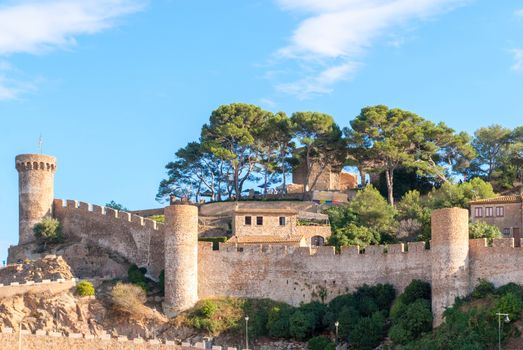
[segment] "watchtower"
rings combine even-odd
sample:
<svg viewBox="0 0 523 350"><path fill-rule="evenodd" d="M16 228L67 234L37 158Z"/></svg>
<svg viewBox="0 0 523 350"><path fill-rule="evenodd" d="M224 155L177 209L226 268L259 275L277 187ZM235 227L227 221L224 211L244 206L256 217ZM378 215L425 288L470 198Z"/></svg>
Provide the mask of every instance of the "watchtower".
<svg viewBox="0 0 523 350"><path fill-rule="evenodd" d="M468 210L459 208L448 208L435 210L432 215L432 238L430 247L432 258L432 309L434 316L434 326L440 325L443 319L442 315L445 308L449 307L453 305L456 297L461 297L466 296L469 292L470 285L469 268L469 244L468 221Z"/></svg>
<svg viewBox="0 0 523 350"><path fill-rule="evenodd" d="M165 301L163 307L165 314L171 317L194 306L198 300L198 208L188 203L176 203L164 208L165 220L165 234L164 238L165 242Z"/></svg>
<svg viewBox="0 0 523 350"><path fill-rule="evenodd" d="M46 216L52 215L52 207L54 195L54 176L56 168L56 158L48 155L34 154L22 154L15 157L16 166L19 176L19 244L25 244L34 241L33 226L39 222Z"/></svg>

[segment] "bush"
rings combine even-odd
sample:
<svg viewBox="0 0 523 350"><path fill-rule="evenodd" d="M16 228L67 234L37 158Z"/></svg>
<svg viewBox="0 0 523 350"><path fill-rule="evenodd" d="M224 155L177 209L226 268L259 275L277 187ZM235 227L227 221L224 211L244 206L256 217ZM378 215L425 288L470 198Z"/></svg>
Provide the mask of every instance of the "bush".
<svg viewBox="0 0 523 350"><path fill-rule="evenodd" d="M291 336L297 339L302 340L306 339L307 337L311 335L314 329L315 320L313 315L304 312L300 310L296 310L291 316L289 322L289 332Z"/></svg>
<svg viewBox="0 0 523 350"><path fill-rule="evenodd" d="M400 296L401 301L406 304L412 303L418 299L422 299L431 300L431 287L429 283L419 280L412 280L410 284L406 287L404 291Z"/></svg>
<svg viewBox="0 0 523 350"><path fill-rule="evenodd" d="M204 300L200 305L196 312L201 316L203 317L207 317L208 318L213 316L216 312L218 307L217 307L216 303L211 300Z"/></svg>
<svg viewBox="0 0 523 350"><path fill-rule="evenodd" d="M496 289L492 283L486 280L482 279L480 279L478 284L475 288L471 294L472 297L477 299L486 297L487 295L491 295L495 293Z"/></svg>
<svg viewBox="0 0 523 350"><path fill-rule="evenodd" d="M76 287L77 294L81 296L94 296L95 294L95 289L92 283L88 281L84 280L81 280Z"/></svg>
<svg viewBox="0 0 523 350"><path fill-rule="evenodd" d="M371 350L375 348L380 344L384 337L385 324L386 320L381 312L377 312L369 317L364 317L359 320L349 334L349 343L355 347L355 349L367 350Z"/></svg>
<svg viewBox="0 0 523 350"><path fill-rule="evenodd" d="M125 312L129 313L134 314L140 313L143 309L143 305L146 301L146 295L144 290L140 287L133 284L126 284L119 281L113 288L111 292L111 299L114 307L119 310Z"/></svg>
<svg viewBox="0 0 523 350"><path fill-rule="evenodd" d="M498 227L489 224L484 222L477 222L469 225L469 238L473 239L482 238L486 238L490 243L495 238L501 238L502 236L501 232Z"/></svg>
<svg viewBox="0 0 523 350"><path fill-rule="evenodd" d="M515 283L508 283L508 284L498 287L495 292L498 295L502 296L508 293L511 293L517 296L521 299L523 300L523 290L522 286Z"/></svg>
<svg viewBox="0 0 523 350"><path fill-rule="evenodd" d="M405 306L404 311L393 320L393 325L389 333L391 340L398 344L405 344L416 339L426 332L429 332L432 328L432 322L433 318L429 301L422 299L415 300L415 302Z"/></svg>
<svg viewBox="0 0 523 350"><path fill-rule="evenodd" d="M145 274L147 270L144 268L138 268L138 266L134 264L133 264L129 267L128 272L128 281L133 284L137 285L144 289L145 292L147 292L148 288L146 279Z"/></svg>
<svg viewBox="0 0 523 350"><path fill-rule="evenodd" d="M267 327L269 335L274 338L290 338L290 317L292 313L292 308L288 306L275 306L271 308L268 314L268 318Z"/></svg>
<svg viewBox="0 0 523 350"><path fill-rule="evenodd" d="M321 336L317 336L312 338L308 341L307 346L309 350L335 350L335 345L333 341L325 337Z"/></svg>
<svg viewBox="0 0 523 350"><path fill-rule="evenodd" d="M41 222L36 224L33 229L36 238L45 244L52 243L59 243L63 241L63 237L60 224L58 220L50 217L44 217Z"/></svg>
<svg viewBox="0 0 523 350"><path fill-rule="evenodd" d="M510 314L508 315L511 321L519 320L521 318L521 314L523 310L523 302L519 297L514 294L509 292L501 297L496 303L496 308L497 312Z"/></svg>

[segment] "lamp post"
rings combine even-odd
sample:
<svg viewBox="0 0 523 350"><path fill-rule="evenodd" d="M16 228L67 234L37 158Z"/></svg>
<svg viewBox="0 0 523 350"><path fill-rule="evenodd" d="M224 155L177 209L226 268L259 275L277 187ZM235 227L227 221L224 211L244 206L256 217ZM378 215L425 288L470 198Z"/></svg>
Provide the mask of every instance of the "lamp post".
<svg viewBox="0 0 523 350"><path fill-rule="evenodd" d="M248 340L248 324L249 318L247 315L245 318L245 327L246 327L245 332L245 336L246 348L244 349L248 350L249 349Z"/></svg>
<svg viewBox="0 0 523 350"><path fill-rule="evenodd" d="M496 313L496 314L498 317L498 349L501 350L501 317L504 316L504 321L505 323L509 323L510 322L509 315L506 313Z"/></svg>
<svg viewBox="0 0 523 350"><path fill-rule="evenodd" d="M337 347L338 343L338 333L339 323L337 320L334 325L335 325L335 344Z"/></svg>

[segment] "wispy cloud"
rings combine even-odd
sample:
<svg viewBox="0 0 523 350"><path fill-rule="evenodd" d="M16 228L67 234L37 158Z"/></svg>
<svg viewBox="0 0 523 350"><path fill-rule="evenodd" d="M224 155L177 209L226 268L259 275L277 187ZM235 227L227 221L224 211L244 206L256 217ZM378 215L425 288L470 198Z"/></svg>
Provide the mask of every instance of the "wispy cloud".
<svg viewBox="0 0 523 350"><path fill-rule="evenodd" d="M515 12L517 14L515 15L522 16L523 16L523 8L521 9L520 9Z"/></svg>
<svg viewBox="0 0 523 350"><path fill-rule="evenodd" d="M513 55L514 62L512 66L511 67L512 70L518 72L523 72L523 51L522 47L517 49L512 49L511 52Z"/></svg>
<svg viewBox="0 0 523 350"><path fill-rule="evenodd" d="M47 53L53 50L66 48L76 45L78 36L94 34L115 26L120 17L142 10L145 5L145 0L29 0L21 0L17 1L9 1L0 6L0 55L4 57L22 53L29 54L40 54ZM15 98L24 90L23 85L9 79L5 70L0 75L0 100L11 99Z"/></svg>
<svg viewBox="0 0 523 350"><path fill-rule="evenodd" d="M336 82L351 77L362 63L363 57L367 50L379 39L402 26L447 12L468 1L464 0L333 0L329 1L319 0L277 0L278 5L284 10L304 17L292 34L289 44L278 51L277 55L280 59L298 62L299 67L303 72L304 77L294 81L277 85L277 89L304 98L317 94L329 93Z"/></svg>

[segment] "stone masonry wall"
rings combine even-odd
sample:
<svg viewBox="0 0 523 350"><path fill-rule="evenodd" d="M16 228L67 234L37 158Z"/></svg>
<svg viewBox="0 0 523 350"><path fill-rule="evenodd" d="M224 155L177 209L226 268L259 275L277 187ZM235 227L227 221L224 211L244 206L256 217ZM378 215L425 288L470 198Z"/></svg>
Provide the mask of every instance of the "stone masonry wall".
<svg viewBox="0 0 523 350"><path fill-rule="evenodd" d="M334 254L334 247L321 247L314 249L302 247L268 246L246 246L239 249L233 246L221 245L219 251L213 251L210 243L199 243L199 298L230 296L240 297L269 298L295 305L313 300L320 300L319 294L323 289L327 292L326 301L351 291L364 284L391 283L400 293L414 278L430 282L431 276L431 258L430 251L426 250L423 242L408 243L408 252L405 253L403 244L389 245L385 254L383 246L368 246L363 253L356 247L350 247L342 250L340 254Z"/></svg>
<svg viewBox="0 0 523 350"><path fill-rule="evenodd" d="M54 199L54 216L61 222L63 233L68 237L79 238L108 250L115 252L141 267L146 267L152 277L157 278L164 266L164 225L142 217L125 212L120 212L112 209L73 200L64 201L60 199Z"/></svg>

